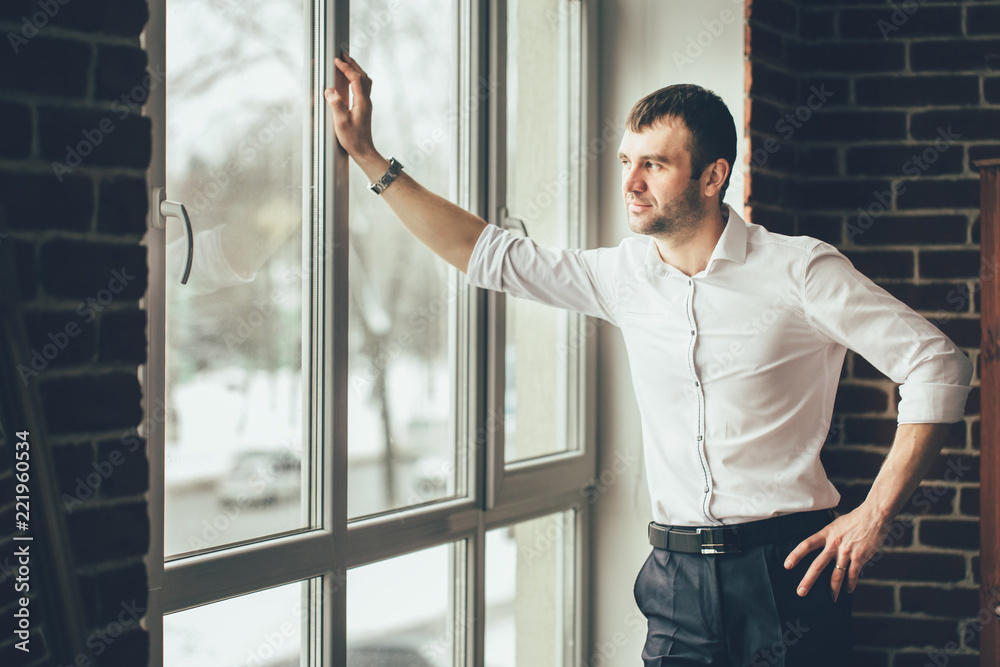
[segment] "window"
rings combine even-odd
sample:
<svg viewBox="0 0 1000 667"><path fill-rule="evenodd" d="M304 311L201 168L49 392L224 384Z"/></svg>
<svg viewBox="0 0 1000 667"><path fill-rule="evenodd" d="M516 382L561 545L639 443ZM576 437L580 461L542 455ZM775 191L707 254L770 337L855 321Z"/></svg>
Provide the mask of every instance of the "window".
<svg viewBox="0 0 1000 667"><path fill-rule="evenodd" d="M396 156L424 186L489 220L550 246L590 246L595 236L587 218L585 138L591 135L585 7L581 0L479 3L468 0L355 2L323 0L274 3L263 0L157 0L144 36L151 64L166 72L166 86L152 90L147 110L155 122L149 245L149 361L143 372L151 475L150 630L154 665L235 664L294 665L488 665L579 664L584 640L586 487L595 473L591 373L594 350L584 317L469 288L463 276L411 237L384 203L367 191L365 175L337 148L321 91L333 83L335 45L346 45L373 78L375 144L384 154ZM190 217L194 252L186 285L189 242L179 205Z"/></svg>

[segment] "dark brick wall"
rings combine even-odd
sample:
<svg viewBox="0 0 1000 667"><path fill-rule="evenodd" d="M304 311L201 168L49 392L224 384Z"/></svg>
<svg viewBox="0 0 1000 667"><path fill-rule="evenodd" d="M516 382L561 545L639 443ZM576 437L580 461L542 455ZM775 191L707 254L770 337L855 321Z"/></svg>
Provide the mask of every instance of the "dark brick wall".
<svg viewBox="0 0 1000 667"><path fill-rule="evenodd" d="M150 122L138 112L150 87L161 83L146 70L147 59L138 37L149 15L145 0L5 0L0 5L0 177L0 213L17 251L20 286L31 350L22 375L40 390L49 437L42 445L52 451L66 512L66 517L96 658L80 664L133 667L148 663L148 637L138 621L147 604L147 582L143 558L149 547L149 526L144 495L148 485L144 443L134 436L142 415L138 367L146 361L145 316L138 303L146 288L146 249L141 243L147 208L145 173L151 155ZM26 664L5 635L0 640L0 665Z"/></svg>
<svg viewBox="0 0 1000 667"><path fill-rule="evenodd" d="M751 172L748 200L754 221L782 233L810 235L833 243L876 282L931 320L976 362L979 343L979 284L994 272L979 272L979 176L971 161L1000 153L1000 1L752 0L748 33L749 66L748 99ZM864 572L855 594L856 664L901 667L946 664L952 667L978 666L979 498L979 378L976 374L964 421L955 425L938 461L896 523L886 545ZM834 427L823 455L824 465L843 496L840 512L850 511L864 500L890 446L896 423L897 387L863 359L849 353L837 399Z"/></svg>

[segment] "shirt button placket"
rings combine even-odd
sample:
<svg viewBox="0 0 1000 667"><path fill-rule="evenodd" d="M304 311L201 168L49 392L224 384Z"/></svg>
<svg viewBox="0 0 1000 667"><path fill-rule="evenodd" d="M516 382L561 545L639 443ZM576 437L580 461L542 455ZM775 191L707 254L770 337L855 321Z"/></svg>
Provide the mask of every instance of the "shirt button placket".
<svg viewBox="0 0 1000 667"><path fill-rule="evenodd" d="M688 278L688 314L690 326L689 367L694 380L697 405L697 428L696 443L700 460L702 461L705 483L703 490L705 497L703 505L706 516L711 519L715 520L708 512L708 495L710 491L710 475L708 469L708 464L703 452L704 438L704 397L694 358L695 340L697 333L697 328L693 312L694 283L693 279Z"/></svg>

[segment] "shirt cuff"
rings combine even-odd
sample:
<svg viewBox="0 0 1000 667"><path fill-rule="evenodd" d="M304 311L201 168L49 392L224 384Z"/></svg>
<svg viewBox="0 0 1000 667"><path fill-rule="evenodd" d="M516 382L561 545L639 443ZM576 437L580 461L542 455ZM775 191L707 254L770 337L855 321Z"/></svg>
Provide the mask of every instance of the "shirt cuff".
<svg viewBox="0 0 1000 667"><path fill-rule="evenodd" d="M898 423L953 423L963 419L966 402L972 387L957 385L906 382L899 386L899 391L901 399L898 406Z"/></svg>
<svg viewBox="0 0 1000 667"><path fill-rule="evenodd" d="M516 239L510 232L496 225L488 224L481 233L473 249L468 265L466 278L469 285L498 291L502 290L502 273L504 258L509 247Z"/></svg>

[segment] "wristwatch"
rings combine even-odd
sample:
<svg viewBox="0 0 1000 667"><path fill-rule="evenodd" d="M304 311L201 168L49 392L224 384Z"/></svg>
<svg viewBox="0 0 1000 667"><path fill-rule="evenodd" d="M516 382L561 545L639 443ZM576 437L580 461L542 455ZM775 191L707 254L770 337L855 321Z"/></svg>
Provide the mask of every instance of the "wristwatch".
<svg viewBox="0 0 1000 667"><path fill-rule="evenodd" d="M390 165L387 171L379 180L374 183L369 183L368 187L377 195L380 195L395 179L404 166L393 157L389 157Z"/></svg>

